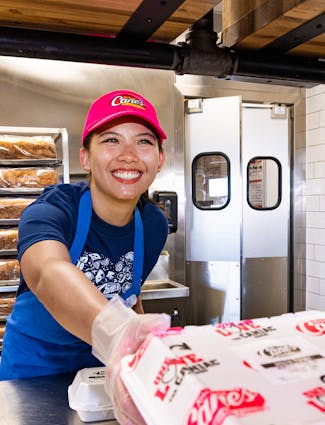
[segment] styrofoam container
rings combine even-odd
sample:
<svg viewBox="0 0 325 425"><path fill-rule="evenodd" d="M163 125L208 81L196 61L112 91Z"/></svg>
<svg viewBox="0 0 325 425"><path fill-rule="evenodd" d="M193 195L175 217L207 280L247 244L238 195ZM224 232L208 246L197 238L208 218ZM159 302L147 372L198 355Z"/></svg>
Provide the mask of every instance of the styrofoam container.
<svg viewBox="0 0 325 425"><path fill-rule="evenodd" d="M69 405L71 409L76 410L81 421L86 422L92 422L106 420L114 420L113 405L108 395L105 390L105 367L95 367L91 368L85 368L78 371L72 383L68 388L68 395Z"/></svg>

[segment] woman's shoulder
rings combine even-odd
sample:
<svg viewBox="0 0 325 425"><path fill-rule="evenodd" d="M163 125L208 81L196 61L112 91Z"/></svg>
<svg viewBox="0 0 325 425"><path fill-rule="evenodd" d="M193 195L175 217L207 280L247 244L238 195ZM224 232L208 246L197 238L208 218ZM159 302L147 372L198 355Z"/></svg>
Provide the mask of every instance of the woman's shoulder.
<svg viewBox="0 0 325 425"><path fill-rule="evenodd" d="M87 189L88 185L82 182L71 184L61 184L46 186L41 195L28 206L24 210L20 219L28 219L32 217L37 217L41 220L45 219L46 217L51 220L55 217L58 219L59 217L71 220L75 220L76 215L78 211L79 201L82 194Z"/></svg>
<svg viewBox="0 0 325 425"><path fill-rule="evenodd" d="M50 203L51 204L64 206L66 203L70 205L78 205L81 196L85 191L88 187L87 183L83 182L77 182L79 183L69 184L65 183L49 186L46 187L43 192L38 198L37 201L40 202Z"/></svg>

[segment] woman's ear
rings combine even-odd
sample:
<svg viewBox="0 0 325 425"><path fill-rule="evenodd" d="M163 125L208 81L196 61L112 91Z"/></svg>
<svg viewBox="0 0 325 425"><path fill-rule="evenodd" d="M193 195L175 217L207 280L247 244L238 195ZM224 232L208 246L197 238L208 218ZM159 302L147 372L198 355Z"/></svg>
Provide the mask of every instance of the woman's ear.
<svg viewBox="0 0 325 425"><path fill-rule="evenodd" d="M157 172L161 172L160 171L164 163L165 159L165 153L164 151L160 151L159 154L159 159Z"/></svg>
<svg viewBox="0 0 325 425"><path fill-rule="evenodd" d="M83 147L80 148L79 156L80 162L82 166L85 171L90 171L90 164L89 155L89 151Z"/></svg>

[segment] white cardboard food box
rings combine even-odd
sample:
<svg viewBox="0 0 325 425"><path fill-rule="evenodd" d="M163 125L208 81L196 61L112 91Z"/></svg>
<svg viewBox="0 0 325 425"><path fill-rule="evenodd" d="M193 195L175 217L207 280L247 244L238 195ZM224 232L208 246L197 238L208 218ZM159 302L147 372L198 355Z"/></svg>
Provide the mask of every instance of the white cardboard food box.
<svg viewBox="0 0 325 425"><path fill-rule="evenodd" d="M325 425L325 312L310 311L267 318L203 326L188 326L184 328L174 328L158 336L150 336L139 349L135 355L125 357L122 361L122 377L127 388L148 425Z"/></svg>
<svg viewBox="0 0 325 425"><path fill-rule="evenodd" d="M69 406L78 413L80 419L84 422L91 422L107 420L113 420L114 416L112 403L108 395L105 390L105 367L95 367L93 368L86 368L78 371L72 383L68 389L68 396Z"/></svg>

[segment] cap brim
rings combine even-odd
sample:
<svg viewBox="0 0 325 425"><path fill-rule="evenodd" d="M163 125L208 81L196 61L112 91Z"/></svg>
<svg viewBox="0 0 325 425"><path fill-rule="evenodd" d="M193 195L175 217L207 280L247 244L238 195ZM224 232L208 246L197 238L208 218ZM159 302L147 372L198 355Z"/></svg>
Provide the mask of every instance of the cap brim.
<svg viewBox="0 0 325 425"><path fill-rule="evenodd" d="M133 116L141 119L145 122L149 124L155 132L162 143L167 137L166 133L164 132L160 126L159 126L154 122L148 119L148 117L144 117L141 113L141 111L133 110L135 111L121 111L111 115L108 117L98 121L91 126L83 136L83 141L89 133L116 119L125 116Z"/></svg>

